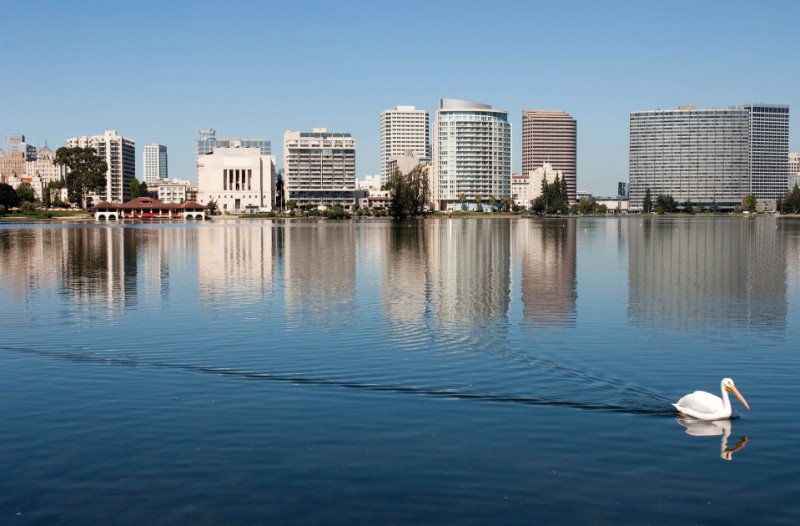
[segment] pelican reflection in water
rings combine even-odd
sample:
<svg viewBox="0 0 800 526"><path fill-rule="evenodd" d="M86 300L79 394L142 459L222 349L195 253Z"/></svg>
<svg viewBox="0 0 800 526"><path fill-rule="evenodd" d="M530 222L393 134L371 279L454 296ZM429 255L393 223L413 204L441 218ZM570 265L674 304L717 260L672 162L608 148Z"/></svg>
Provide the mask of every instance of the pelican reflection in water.
<svg viewBox="0 0 800 526"><path fill-rule="evenodd" d="M682 416L677 418L678 423L686 429L686 433L693 436L721 436L720 447L720 457L725 460L732 460L732 455L743 448L748 440L747 436L742 436L733 448L728 447L728 440L731 434L732 426L731 419L708 421L684 417Z"/></svg>

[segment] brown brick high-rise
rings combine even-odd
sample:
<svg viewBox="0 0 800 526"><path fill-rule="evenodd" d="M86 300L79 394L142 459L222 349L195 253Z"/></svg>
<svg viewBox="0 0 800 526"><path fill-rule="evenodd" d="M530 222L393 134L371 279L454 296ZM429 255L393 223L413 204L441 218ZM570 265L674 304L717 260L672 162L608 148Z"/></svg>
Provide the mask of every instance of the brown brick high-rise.
<svg viewBox="0 0 800 526"><path fill-rule="evenodd" d="M541 167L543 163L549 162L555 170L560 170L567 181L567 185L570 203L574 203L576 199L577 124L575 119L565 112L558 110L523 110L522 119L522 173L526 174L535 169Z"/></svg>

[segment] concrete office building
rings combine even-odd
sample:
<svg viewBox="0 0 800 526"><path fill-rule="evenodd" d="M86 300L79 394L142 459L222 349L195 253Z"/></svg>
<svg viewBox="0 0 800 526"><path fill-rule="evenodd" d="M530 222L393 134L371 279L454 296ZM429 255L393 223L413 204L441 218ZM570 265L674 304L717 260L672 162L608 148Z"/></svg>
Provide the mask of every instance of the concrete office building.
<svg viewBox="0 0 800 526"><path fill-rule="evenodd" d="M419 110L412 106L399 106L383 111L380 117L380 171L383 185L392 173L387 165L392 158L411 155L426 160L430 158L430 146L429 137L430 133L429 112L425 110Z"/></svg>
<svg viewBox="0 0 800 526"><path fill-rule="evenodd" d="M131 197L130 183L135 176L135 140L118 135L116 131L114 129L105 131L103 135L74 137L67 140L67 147L93 147L99 156L104 159L107 165L106 183L104 188L97 195L93 196L93 200L115 203L127 202Z"/></svg>
<svg viewBox="0 0 800 526"><path fill-rule="evenodd" d="M556 110L524 110L522 116L522 175L527 174L531 171L541 167L546 163L550 164L554 170L561 171L567 182L568 199L571 204L576 202L577 178L577 121L564 111Z"/></svg>
<svg viewBox="0 0 800 526"><path fill-rule="evenodd" d="M266 155L262 155L259 148L238 148L234 147L222 148L217 147L209 154L197 156L198 187L197 201L204 206L213 200L217 203L217 209L221 212L231 212L236 213L262 211L271 211L275 200L275 157Z"/></svg>
<svg viewBox="0 0 800 526"><path fill-rule="evenodd" d="M356 178L356 144L350 133L340 133L328 132L326 128L314 128L312 132L287 131L284 135L284 185L287 199L301 205L331 206L338 203L348 207L355 202Z"/></svg>
<svg viewBox="0 0 800 526"><path fill-rule="evenodd" d="M491 195L497 198L508 197L511 193L511 128L506 111L493 108L488 104L452 99L441 99L433 127L433 140L431 189L434 210L459 210L463 208L458 197L463 194L466 198L466 207L476 209L476 196L480 196L485 203Z"/></svg>
<svg viewBox="0 0 800 526"><path fill-rule="evenodd" d="M682 106L675 110L654 110L630 113L629 192L631 210L641 210L648 187L654 200L658 194L670 195L680 204L690 200L696 205L728 210L740 204L744 195L753 194L759 201L759 209L774 208L774 202L785 193L788 182L788 106L760 104L708 109L699 109L694 106Z"/></svg>
<svg viewBox="0 0 800 526"><path fill-rule="evenodd" d="M149 144L144 146L143 157L143 179L149 188L155 188L160 181L168 180L168 164L167 147L159 144Z"/></svg>

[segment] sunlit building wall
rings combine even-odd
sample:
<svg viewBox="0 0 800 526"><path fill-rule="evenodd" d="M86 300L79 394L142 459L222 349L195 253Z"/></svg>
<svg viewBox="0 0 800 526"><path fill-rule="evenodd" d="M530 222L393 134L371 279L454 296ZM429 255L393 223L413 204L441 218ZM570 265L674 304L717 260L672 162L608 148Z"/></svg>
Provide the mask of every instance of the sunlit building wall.
<svg viewBox="0 0 800 526"><path fill-rule="evenodd" d="M436 210L462 209L459 196L463 195L469 208L473 209L477 207L476 197L480 196L483 202L488 202L490 195L498 199L511 196L511 128L506 110L493 109L489 104L453 99L441 99L433 127L432 175L431 184L433 205Z"/></svg>
<svg viewBox="0 0 800 526"><path fill-rule="evenodd" d="M356 144L350 133L329 132L324 128L316 128L311 132L287 131L284 135L284 182L287 198L299 205L312 205L326 207L336 204L347 206L355 203L356 177Z"/></svg>
<svg viewBox="0 0 800 526"><path fill-rule="evenodd" d="M699 109L694 106L682 106L675 110L654 110L630 113L629 163L630 201L632 211L642 209L645 194L649 188L653 200L659 194L671 195L680 205L687 201L707 207L730 209L740 204L745 195L751 194L760 200L774 200L783 196L788 183L788 140L789 108L781 105L753 104L723 108Z"/></svg>
<svg viewBox="0 0 800 526"><path fill-rule="evenodd" d="M429 114L427 110L420 110L413 106L398 106L382 111L380 118L380 172L382 177L381 181L384 185L393 172L388 164L391 158L411 155L426 160L430 159L430 133Z"/></svg>
<svg viewBox="0 0 800 526"><path fill-rule="evenodd" d="M120 203L130 200L131 196L130 182L135 178L135 140L119 135L115 129L105 131L103 135L72 137L67 140L67 147L91 147L95 149L98 155L106 162L107 170L105 187L102 192L96 195L96 199L114 203Z"/></svg>
<svg viewBox="0 0 800 526"><path fill-rule="evenodd" d="M526 174L540 167L545 163L549 164L556 170L562 172L567 182L567 190L570 203L574 203L576 199L577 181L577 122L573 117L561 110L523 110L522 117L522 173Z"/></svg>

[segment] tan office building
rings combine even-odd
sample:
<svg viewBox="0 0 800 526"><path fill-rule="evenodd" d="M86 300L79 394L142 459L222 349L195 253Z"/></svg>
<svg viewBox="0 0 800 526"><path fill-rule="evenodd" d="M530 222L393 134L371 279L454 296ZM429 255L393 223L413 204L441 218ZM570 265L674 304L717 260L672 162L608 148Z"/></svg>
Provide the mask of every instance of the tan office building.
<svg viewBox="0 0 800 526"><path fill-rule="evenodd" d="M570 204L576 202L577 176L577 123L575 119L565 112L560 110L523 110L522 121L522 171L525 175L549 162L554 170L561 171L567 182L567 186Z"/></svg>

